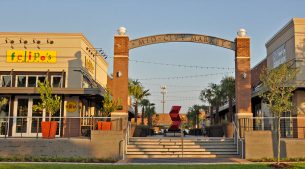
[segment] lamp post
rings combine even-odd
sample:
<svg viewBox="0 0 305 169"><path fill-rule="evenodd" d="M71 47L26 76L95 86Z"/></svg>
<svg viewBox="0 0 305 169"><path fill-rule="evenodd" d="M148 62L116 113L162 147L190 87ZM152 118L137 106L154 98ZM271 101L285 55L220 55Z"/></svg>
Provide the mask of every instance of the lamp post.
<svg viewBox="0 0 305 169"><path fill-rule="evenodd" d="M161 93L163 96L163 98L161 102L163 105L162 111L164 115L164 111L165 99L165 94L167 93L166 88L166 86L164 85L162 86L161 87Z"/></svg>

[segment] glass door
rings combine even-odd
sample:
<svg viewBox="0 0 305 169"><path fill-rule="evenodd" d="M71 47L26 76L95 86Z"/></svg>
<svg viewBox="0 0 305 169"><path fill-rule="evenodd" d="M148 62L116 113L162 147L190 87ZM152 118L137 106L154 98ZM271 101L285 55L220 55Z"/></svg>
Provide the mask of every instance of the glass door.
<svg viewBox="0 0 305 169"><path fill-rule="evenodd" d="M40 110L34 110L33 106L36 105L38 105L41 101L41 99L37 98L32 98L30 104L31 112L30 110L31 116L31 120L29 128L30 128L30 135L33 136L41 136L41 123L44 119L45 121L45 112Z"/></svg>
<svg viewBox="0 0 305 169"><path fill-rule="evenodd" d="M14 104L14 118L12 132L13 136L26 137L32 137L41 136L41 121L44 120L45 116L45 112L44 111L36 110L36 112L33 108L33 105L37 105L40 101L40 99L36 97L16 97Z"/></svg>
<svg viewBox="0 0 305 169"><path fill-rule="evenodd" d="M28 124L29 105L29 98L17 98L16 96L16 99L14 103L14 116L12 132L13 136L27 136L28 130L27 124Z"/></svg>

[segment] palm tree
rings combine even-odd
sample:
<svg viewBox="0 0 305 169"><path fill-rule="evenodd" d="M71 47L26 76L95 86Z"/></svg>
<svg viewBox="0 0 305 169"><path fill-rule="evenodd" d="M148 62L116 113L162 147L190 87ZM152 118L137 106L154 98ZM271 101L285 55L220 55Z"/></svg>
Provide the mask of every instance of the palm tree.
<svg viewBox="0 0 305 169"><path fill-rule="evenodd" d="M210 83L208 87L208 88L205 89L201 91L200 96L199 98L204 102L208 102L210 104L211 108L211 114L213 109L215 106L216 111L216 115L214 123L218 123L219 121L219 108L223 102L223 98L221 88L221 86L213 83Z"/></svg>
<svg viewBox="0 0 305 169"><path fill-rule="evenodd" d="M228 101L229 108L228 119L229 122L232 122L233 112L233 101L235 98L235 81L234 77L228 77L230 76L223 78L221 81L221 89L224 97L225 97L224 99Z"/></svg>
<svg viewBox="0 0 305 169"><path fill-rule="evenodd" d="M187 117L190 123L192 123L193 128L195 128L196 124L198 127L199 123L199 114L201 110L206 110L207 108L208 107L203 105L201 106L196 104L194 105L191 107L190 106L187 113Z"/></svg>
<svg viewBox="0 0 305 169"><path fill-rule="evenodd" d="M148 99L142 99L140 103L140 104L142 107L142 113L141 120L141 124L144 125L144 117L146 116L145 113L146 110L150 103Z"/></svg>
<svg viewBox="0 0 305 169"><path fill-rule="evenodd" d="M152 118L155 113L156 115L155 108L155 104L153 103L149 103L149 104L146 110L146 113L145 113L148 120L148 125L150 130L152 127Z"/></svg>
<svg viewBox="0 0 305 169"><path fill-rule="evenodd" d="M145 98L145 97L150 95L149 90L144 90L144 88L139 81L135 80L131 80L130 79L128 88L129 92L129 96L130 94L134 99L135 115L135 122L137 125L138 109L138 105L141 100Z"/></svg>

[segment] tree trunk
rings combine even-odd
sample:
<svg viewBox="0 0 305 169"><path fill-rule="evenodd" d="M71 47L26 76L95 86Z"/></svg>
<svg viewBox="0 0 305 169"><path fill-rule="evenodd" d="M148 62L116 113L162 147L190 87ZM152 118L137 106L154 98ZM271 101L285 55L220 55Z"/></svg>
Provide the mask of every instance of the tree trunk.
<svg viewBox="0 0 305 169"><path fill-rule="evenodd" d="M138 102L136 100L135 105L135 124L137 125L138 111Z"/></svg>
<svg viewBox="0 0 305 169"><path fill-rule="evenodd" d="M141 122L142 125L144 125L144 105L142 108Z"/></svg>
<svg viewBox="0 0 305 169"><path fill-rule="evenodd" d="M232 122L233 110L233 102L232 104L233 100L231 97L229 97L228 102L229 106L228 119L229 122Z"/></svg>
<svg viewBox="0 0 305 169"><path fill-rule="evenodd" d="M152 117L149 113L148 120L148 124L150 130L152 127Z"/></svg>
<svg viewBox="0 0 305 169"><path fill-rule="evenodd" d="M218 124L219 122L219 106L216 107L216 112L215 123Z"/></svg>
<svg viewBox="0 0 305 169"><path fill-rule="evenodd" d="M278 119L277 123L278 123L277 127L277 131L278 139L277 137L278 144L278 148L277 146L278 151L277 158L277 165L279 165L280 161L280 117L278 117Z"/></svg>

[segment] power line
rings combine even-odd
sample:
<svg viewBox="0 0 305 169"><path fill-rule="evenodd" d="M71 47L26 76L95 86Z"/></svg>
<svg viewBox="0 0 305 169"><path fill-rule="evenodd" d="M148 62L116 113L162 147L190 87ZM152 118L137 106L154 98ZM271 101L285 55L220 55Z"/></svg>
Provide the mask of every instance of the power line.
<svg viewBox="0 0 305 169"><path fill-rule="evenodd" d="M188 87L192 88L197 87L207 87L208 83L203 83L207 85L179 85L165 84L166 86L171 87L184 87L188 88ZM161 86L164 84L150 83L146 82L142 82L142 84L156 86Z"/></svg>
<svg viewBox="0 0 305 169"><path fill-rule="evenodd" d="M181 79L194 78L203 77L212 76L219 75L223 75L231 73L235 73L233 72L226 72L222 73L217 73L211 74L195 75L182 76L168 77L161 77L145 78L135 78L138 80L142 80L140 81L147 80L162 80L162 79L164 80L169 79L167 80L174 79Z"/></svg>
<svg viewBox="0 0 305 169"><path fill-rule="evenodd" d="M135 62L137 63L141 63L152 64L165 66L182 67L186 68L203 69L211 69L228 70L234 70L235 68L228 67L224 67L208 66L204 66L190 65L176 64L168 63L154 62L150 61L134 60L129 59L129 61Z"/></svg>

